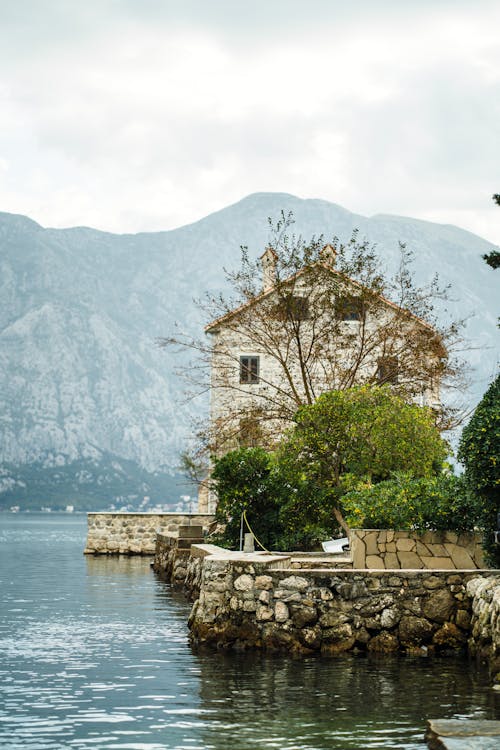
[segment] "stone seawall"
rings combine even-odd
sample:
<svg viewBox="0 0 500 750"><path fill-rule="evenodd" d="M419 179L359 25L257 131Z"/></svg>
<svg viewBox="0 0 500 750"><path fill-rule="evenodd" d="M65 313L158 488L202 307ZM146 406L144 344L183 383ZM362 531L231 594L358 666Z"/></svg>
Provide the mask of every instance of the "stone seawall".
<svg viewBox="0 0 500 750"><path fill-rule="evenodd" d="M399 570L395 571L323 570L299 574L293 569L274 570L272 565L256 560L229 560L213 555L203 560L199 597L194 605L190 620L192 639L198 643L208 643L226 648L243 648L254 647L272 650L337 654L345 651L362 650L385 652L425 653L466 647L472 614L471 602L465 587L476 573L470 572Z"/></svg>
<svg viewBox="0 0 500 750"><path fill-rule="evenodd" d="M232 552L209 544L199 544L159 534L154 565L156 570L195 601L189 620L192 642L220 648L278 650L300 653L319 652L332 655L351 651L392 652L424 654L468 648L471 654L488 663L494 680L500 685L500 570L360 570L336 567L343 561L337 557L329 570L324 567L314 568L314 555L307 560L295 555ZM317 560L324 566L328 563L323 554Z"/></svg>
<svg viewBox="0 0 500 750"><path fill-rule="evenodd" d="M87 513L88 531L85 550L85 554L134 554L153 555L155 552L157 531L167 533L173 537L177 536L179 527L183 525L200 525L207 531L214 517L208 514L148 513Z"/></svg>
<svg viewBox="0 0 500 750"><path fill-rule="evenodd" d="M480 660L488 662L496 682L500 684L500 574L486 579L477 577L473 578L467 585L467 592L472 601L471 635L469 641L469 650L472 655L476 655Z"/></svg>

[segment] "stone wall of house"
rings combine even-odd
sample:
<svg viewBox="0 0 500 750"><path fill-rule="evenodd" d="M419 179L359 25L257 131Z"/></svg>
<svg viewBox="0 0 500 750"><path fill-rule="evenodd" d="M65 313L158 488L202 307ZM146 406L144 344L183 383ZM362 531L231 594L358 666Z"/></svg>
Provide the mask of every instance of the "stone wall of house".
<svg viewBox="0 0 500 750"><path fill-rule="evenodd" d="M467 647L472 614L472 605L466 589L468 582L479 576L477 571L420 570L366 571L344 569L296 571L285 557L232 553L203 545L194 545L187 568L199 594L189 619L192 641L227 648L257 648L305 653L317 651L327 654L355 651L426 653ZM492 571L481 571L481 578L492 576Z"/></svg>
<svg viewBox="0 0 500 750"><path fill-rule="evenodd" d="M469 649L470 653L489 663L490 669L496 682L500 684L500 576L496 575L490 578L476 577L469 581L467 587L467 592L472 601L471 632L469 642Z"/></svg>
<svg viewBox="0 0 500 750"><path fill-rule="evenodd" d="M155 551L157 531L167 533L171 536L177 536L179 527L183 525L202 525L206 532L213 520L213 515L207 514L151 513L120 513L87 513L88 529L85 554L136 554L153 555Z"/></svg>
<svg viewBox="0 0 500 750"><path fill-rule="evenodd" d="M484 568L484 559L481 534L429 531L421 534L405 531L355 529L350 531L350 546L354 569L422 569L471 570Z"/></svg>

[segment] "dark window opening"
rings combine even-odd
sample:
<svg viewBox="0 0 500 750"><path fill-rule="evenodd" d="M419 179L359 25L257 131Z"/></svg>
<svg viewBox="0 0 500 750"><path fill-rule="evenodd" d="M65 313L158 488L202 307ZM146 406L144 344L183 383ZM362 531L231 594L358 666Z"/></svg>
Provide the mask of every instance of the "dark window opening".
<svg viewBox="0 0 500 750"><path fill-rule="evenodd" d="M292 295L288 295L278 303L276 310L276 316L282 320L299 321L306 320L310 318L308 299L304 297Z"/></svg>
<svg viewBox="0 0 500 750"><path fill-rule="evenodd" d="M363 317L364 307L362 300L357 298L342 298L338 300L337 309L338 317L344 321L361 321Z"/></svg>
<svg viewBox="0 0 500 750"><path fill-rule="evenodd" d="M254 357L242 356L240 359L240 383L250 384L259 383L259 357Z"/></svg>
<svg viewBox="0 0 500 750"><path fill-rule="evenodd" d="M394 385L398 383L398 360L396 356L388 356L378 360L377 376L377 380L379 384L389 383Z"/></svg>

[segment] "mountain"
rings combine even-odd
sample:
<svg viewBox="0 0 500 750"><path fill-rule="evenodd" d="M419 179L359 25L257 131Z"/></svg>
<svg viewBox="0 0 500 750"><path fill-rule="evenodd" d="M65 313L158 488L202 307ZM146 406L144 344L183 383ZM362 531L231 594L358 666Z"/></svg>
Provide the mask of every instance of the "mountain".
<svg viewBox="0 0 500 750"><path fill-rule="evenodd" d="M175 321L196 334L204 325L193 299L224 287L223 268L238 266L240 244L246 244L252 254L260 254L268 241L268 216L277 218L281 210L294 212L297 233L348 239L353 229L377 244L389 269L395 265L399 240L406 242L415 252L415 273L420 284L438 272L442 281L453 285L452 312L458 317L473 313L467 332L472 344L465 356L475 369L474 384L467 396L472 407L494 375L498 348L496 275L480 257L495 248L490 243L457 227L390 215L363 217L323 200L303 200L290 195L258 193L192 224L167 232L116 235L84 227L61 229L45 228L23 216L0 213L0 507L46 495L46 505L57 496L61 505L66 497L90 507L127 496L149 496L154 500L173 501L178 493L176 471L178 455L189 436L191 417L206 413L207 397L188 403L183 397L184 386L175 369L190 366L186 358L158 348L156 339L173 331Z"/></svg>

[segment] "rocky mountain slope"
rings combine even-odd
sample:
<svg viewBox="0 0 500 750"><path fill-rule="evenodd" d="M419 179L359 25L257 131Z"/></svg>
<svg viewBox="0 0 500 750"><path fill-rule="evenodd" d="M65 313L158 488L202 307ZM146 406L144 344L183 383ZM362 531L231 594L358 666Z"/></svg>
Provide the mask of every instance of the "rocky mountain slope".
<svg viewBox="0 0 500 750"><path fill-rule="evenodd" d="M23 216L0 214L0 506L28 502L30 497L50 496L56 477L61 478L60 497L90 505L103 504L104 496L148 495L158 501L176 494L174 475L179 453L190 433L190 417L206 410L206 395L197 402L183 402L184 383L174 374L182 359L157 347L154 340L171 332L176 320L195 333L204 324L192 299L223 286L223 268L238 265L240 244L247 244L252 253L261 253L268 239L267 216L277 217L281 209L294 211L297 231L307 237L318 233L347 239L354 227L378 245L389 267L395 262L399 239L415 250L418 281L426 281L437 271L443 281L452 283L455 314L475 313L467 329L473 345L465 354L475 369L474 385L467 397L473 405L494 375L497 349L498 277L480 258L493 247L484 240L459 228L388 215L365 218L322 200L304 200L285 194L256 194L190 225L168 232L115 235L88 228L47 229Z"/></svg>

